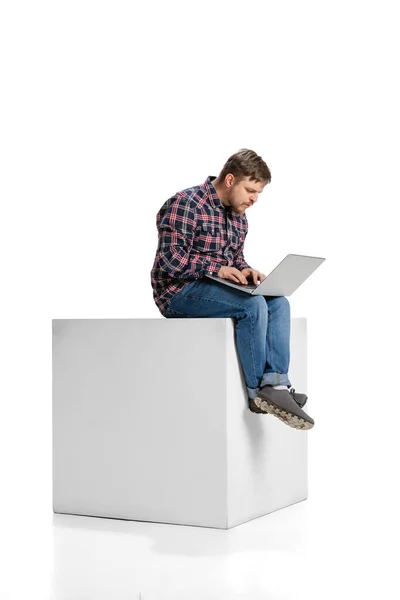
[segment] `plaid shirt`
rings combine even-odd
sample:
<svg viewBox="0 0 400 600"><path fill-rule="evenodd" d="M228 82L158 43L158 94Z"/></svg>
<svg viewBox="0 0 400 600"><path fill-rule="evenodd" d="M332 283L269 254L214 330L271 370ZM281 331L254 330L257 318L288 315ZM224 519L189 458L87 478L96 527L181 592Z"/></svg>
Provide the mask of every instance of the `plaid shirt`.
<svg viewBox="0 0 400 600"><path fill-rule="evenodd" d="M232 266L240 270L251 267L244 261L243 248L248 229L246 214L239 215L233 212L230 207L225 207L219 198L211 181L217 176L208 176L204 183L178 192L164 203L156 217L156 224L158 231L158 246L151 274L151 281L155 303L163 316L174 295L192 281L202 278L206 273L217 274L223 265Z"/></svg>

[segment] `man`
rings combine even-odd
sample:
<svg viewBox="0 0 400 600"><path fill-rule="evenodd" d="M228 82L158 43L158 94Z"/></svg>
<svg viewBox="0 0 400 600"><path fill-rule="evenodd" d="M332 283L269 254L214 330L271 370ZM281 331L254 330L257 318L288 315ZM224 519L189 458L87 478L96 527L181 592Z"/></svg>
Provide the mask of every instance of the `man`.
<svg viewBox="0 0 400 600"><path fill-rule="evenodd" d="M290 304L285 296L254 296L205 277L206 272L245 285L250 281L257 285L258 280L263 281L265 275L245 262L243 251L248 228L246 210L257 202L259 196L271 179L271 173L266 163L254 151L242 149L230 157L217 177L209 175L204 183L178 192L165 202L157 214L158 247L151 275L154 301L165 318L234 318L236 344L246 384L250 411L261 414L270 413L292 427L307 430L315 424L302 408L307 400L307 395L295 393L288 378L290 355Z"/></svg>

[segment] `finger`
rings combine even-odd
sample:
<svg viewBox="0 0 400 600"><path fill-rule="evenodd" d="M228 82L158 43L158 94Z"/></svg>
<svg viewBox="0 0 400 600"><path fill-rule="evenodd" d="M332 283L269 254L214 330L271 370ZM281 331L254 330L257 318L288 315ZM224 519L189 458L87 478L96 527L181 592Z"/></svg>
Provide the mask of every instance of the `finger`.
<svg viewBox="0 0 400 600"><path fill-rule="evenodd" d="M234 274L239 278L239 282L245 284L247 284L248 283L246 278L243 274L242 272L241 272L237 269L235 269Z"/></svg>
<svg viewBox="0 0 400 600"><path fill-rule="evenodd" d="M236 283L240 283L240 281L239 276L235 273L231 271L232 272L228 273L227 278Z"/></svg>

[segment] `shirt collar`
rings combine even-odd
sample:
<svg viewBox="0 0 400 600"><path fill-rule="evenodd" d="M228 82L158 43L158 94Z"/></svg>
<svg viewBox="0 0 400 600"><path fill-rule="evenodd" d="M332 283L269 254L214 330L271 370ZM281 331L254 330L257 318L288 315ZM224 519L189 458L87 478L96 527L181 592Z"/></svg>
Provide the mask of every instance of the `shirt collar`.
<svg viewBox="0 0 400 600"><path fill-rule="evenodd" d="M209 202L214 208L221 208L225 209L226 207L224 206L216 192L215 188L211 182L211 180L216 179L216 178L217 177L212 175L207 177L206 181L204 182L204 186L206 190Z"/></svg>

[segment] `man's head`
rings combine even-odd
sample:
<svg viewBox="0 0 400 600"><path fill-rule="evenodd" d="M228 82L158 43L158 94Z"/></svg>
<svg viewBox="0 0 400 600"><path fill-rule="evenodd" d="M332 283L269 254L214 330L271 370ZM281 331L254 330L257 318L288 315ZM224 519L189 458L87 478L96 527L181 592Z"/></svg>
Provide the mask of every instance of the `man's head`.
<svg viewBox="0 0 400 600"><path fill-rule="evenodd" d="M254 151L246 149L241 149L229 158L217 178L212 182L220 200L225 206L229 206L235 213L242 214L257 201L258 195L271 180L271 173L266 163Z"/></svg>

